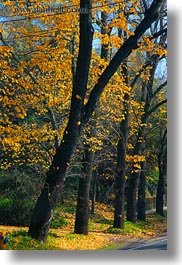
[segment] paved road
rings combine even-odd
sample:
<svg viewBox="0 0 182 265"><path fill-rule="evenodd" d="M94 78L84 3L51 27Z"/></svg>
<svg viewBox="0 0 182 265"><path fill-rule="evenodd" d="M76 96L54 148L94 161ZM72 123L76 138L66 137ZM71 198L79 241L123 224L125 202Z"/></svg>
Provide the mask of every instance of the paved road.
<svg viewBox="0 0 182 265"><path fill-rule="evenodd" d="M126 247L121 248L118 250L167 250L167 235L166 233L159 237L154 239L144 240L136 242L135 242L131 244Z"/></svg>

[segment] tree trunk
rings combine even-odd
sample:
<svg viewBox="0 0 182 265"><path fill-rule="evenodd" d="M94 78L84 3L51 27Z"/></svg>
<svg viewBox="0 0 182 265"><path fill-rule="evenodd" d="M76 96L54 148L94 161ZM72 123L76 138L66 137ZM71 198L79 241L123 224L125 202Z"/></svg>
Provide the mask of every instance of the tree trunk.
<svg viewBox="0 0 182 265"><path fill-rule="evenodd" d="M76 146L77 140L80 131L74 129L71 133L65 134L62 142L53 159L52 164L49 170L46 175L47 175L45 183L39 198L38 199L35 206L28 233L33 238L38 239L44 242L46 241L49 227L53 216L53 212L56 206L56 203L65 180L66 172L72 154Z"/></svg>
<svg viewBox="0 0 182 265"><path fill-rule="evenodd" d="M163 216L163 204L164 204L163 200L165 184L167 173L167 139L166 134L167 136L167 131L166 129L164 136L161 150L158 156L159 175L158 187L157 188L156 205L156 213L157 213Z"/></svg>
<svg viewBox="0 0 182 265"><path fill-rule="evenodd" d="M159 177L158 185L157 189L156 202L156 213L160 214L162 216L164 215L163 210L163 203L164 187L164 176L162 172L160 170Z"/></svg>
<svg viewBox="0 0 182 265"><path fill-rule="evenodd" d="M124 218L125 198L125 186L126 178L125 180L126 159L126 153L128 137L129 127L129 95L125 93L124 98L124 113L125 117L122 121L120 125L120 138L118 142L117 159L117 173L116 177L115 194L115 202L114 221L114 227L123 229L124 227Z"/></svg>
<svg viewBox="0 0 182 265"><path fill-rule="evenodd" d="M97 170L95 169L92 174L93 174L92 179L92 197L91 201L92 199L91 208L91 214L94 214L95 212L95 206L96 194L97 180Z"/></svg>
<svg viewBox="0 0 182 265"><path fill-rule="evenodd" d="M116 178L116 194L115 203L114 220L114 228L117 228L124 229L124 218L125 194L125 174L122 173L124 172L120 172L119 176L120 177Z"/></svg>
<svg viewBox="0 0 182 265"><path fill-rule="evenodd" d="M134 223L136 222L137 198L137 193L139 182L140 171L135 169L135 163L133 162L132 168L132 172L129 178L128 194L127 199L127 221L130 221ZM133 156L138 155L140 156L142 151L142 147L143 143L141 141L142 136L142 132L141 131L138 135L136 144L135 145L133 153Z"/></svg>
<svg viewBox="0 0 182 265"><path fill-rule="evenodd" d="M82 171L81 176L79 180L79 184L77 202L75 225L74 233L87 235L88 233L88 223L90 212L89 202L90 186L92 175L92 166L94 158L94 152L93 152L88 148L90 147L86 147L84 154L82 165Z"/></svg>
<svg viewBox="0 0 182 265"><path fill-rule="evenodd" d="M127 221L130 221L134 223L136 222L136 198L138 186L138 174L140 173L132 173L129 180L128 196L127 201Z"/></svg>
<svg viewBox="0 0 182 265"><path fill-rule="evenodd" d="M56 206L56 202L59 194L60 189L64 180L64 173L62 176L62 183L54 184L52 183L51 185L48 183L45 184L40 196L37 201L33 214L28 232L31 237L37 239L42 240L40 241L45 242L47 238L49 228L52 220L53 214L53 212Z"/></svg>
<svg viewBox="0 0 182 265"><path fill-rule="evenodd" d="M145 168L145 162L142 162L141 165L141 169L139 185L138 194L138 205L137 203L138 212L137 219L139 219L145 221L146 219L146 189L145 191L146 187L146 183Z"/></svg>

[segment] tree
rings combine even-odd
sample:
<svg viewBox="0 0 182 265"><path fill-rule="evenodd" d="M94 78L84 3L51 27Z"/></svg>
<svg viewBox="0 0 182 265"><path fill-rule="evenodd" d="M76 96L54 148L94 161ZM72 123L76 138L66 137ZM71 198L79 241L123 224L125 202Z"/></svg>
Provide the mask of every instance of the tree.
<svg viewBox="0 0 182 265"><path fill-rule="evenodd" d="M137 215L137 219L145 221L146 219L146 177L145 172L146 164L144 160L142 163L141 161L141 170L139 182L138 193L138 200L137 207L138 211Z"/></svg>
<svg viewBox="0 0 182 265"><path fill-rule="evenodd" d="M88 128L86 134L86 142L84 145L84 150L82 166L82 172L79 181L77 204L76 210L75 227L74 232L79 234L83 234L87 235L88 233L88 223L90 212L90 207L89 203L90 195L90 188L92 177L93 168L95 153L93 150L95 148L91 146L95 143L91 140L96 136L96 132L92 129L96 126L97 121L96 119L98 110L98 106L97 105L97 110L95 110L94 116L91 121L88 122ZM107 20L108 22L108 14L105 12L101 12L101 20L99 24L101 23L101 34L109 34L106 29L108 25ZM106 44L102 44L101 47L101 53L100 58L106 61L107 61L108 53L108 43ZM87 143L90 142L90 144Z"/></svg>
<svg viewBox="0 0 182 265"><path fill-rule="evenodd" d="M76 212L75 227L74 232L78 234L82 234L87 235L88 233L88 222L90 214L89 199L90 190L90 186L92 174L92 167L94 152L90 151L88 145L88 148L84 150L82 165L81 175L79 179L79 185L78 192L77 205Z"/></svg>
<svg viewBox="0 0 182 265"><path fill-rule="evenodd" d="M117 173L116 177L115 194L115 201L114 222L114 227L123 229L124 227L124 221L125 199L125 193L126 171L126 157L128 140L129 128L129 112L130 108L129 99L129 95L130 93L126 91L124 94L123 99L123 115L124 115L123 119L120 124L119 136L120 136L117 147ZM125 76L126 76L125 81L128 85L128 81L127 64L126 62L123 66L124 77Z"/></svg>
<svg viewBox="0 0 182 265"><path fill-rule="evenodd" d="M163 199L164 194L166 181L167 175L167 130L165 130L162 140L161 147L158 156L158 157L159 177L157 190L156 203L156 213L157 213L163 216L163 204L164 197Z"/></svg>

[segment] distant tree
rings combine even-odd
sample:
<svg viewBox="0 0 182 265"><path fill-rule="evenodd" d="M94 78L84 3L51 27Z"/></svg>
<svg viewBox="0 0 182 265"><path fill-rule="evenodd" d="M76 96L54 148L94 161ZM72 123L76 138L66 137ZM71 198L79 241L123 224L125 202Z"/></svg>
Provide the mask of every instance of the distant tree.
<svg viewBox="0 0 182 265"><path fill-rule="evenodd" d="M157 190L156 203L156 212L161 215L163 216L165 214L163 213L164 199L165 190L167 175L167 130L165 130L162 140L161 147L158 156L158 157L159 177Z"/></svg>

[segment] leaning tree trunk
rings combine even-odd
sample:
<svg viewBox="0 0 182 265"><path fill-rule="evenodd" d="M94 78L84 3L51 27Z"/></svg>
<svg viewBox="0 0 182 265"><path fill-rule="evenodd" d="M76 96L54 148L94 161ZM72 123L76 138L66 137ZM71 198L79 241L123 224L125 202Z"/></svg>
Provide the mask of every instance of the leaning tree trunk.
<svg viewBox="0 0 182 265"><path fill-rule="evenodd" d="M56 153L54 157L46 178L45 184L36 204L31 221L28 233L34 238L38 239L44 242L46 241L47 236L50 224L53 216L53 212L55 208L59 193L65 181L66 171L69 164L82 130L86 124L87 121L90 115L83 121L83 117L84 101L86 93L87 87L88 75L90 63L92 47L93 31L91 19L91 5L91 0L80 0L80 8L87 8L90 12L84 13L85 14L80 13L80 37L79 50L76 69L76 73L73 82L73 86L69 119L68 124L65 130L62 142L61 142L59 147L56 149Z"/></svg>
<svg viewBox="0 0 182 265"><path fill-rule="evenodd" d="M46 175L47 175L45 183L39 198L36 203L28 232L31 237L38 239L44 242L46 241L48 230L53 216L53 212L56 206L57 200L59 196L62 187L65 181L67 167L68 167L70 162L71 156L76 146L80 133L79 126L75 126L71 118L69 125L68 123L67 132L64 136L59 148L57 150L53 160L50 168Z"/></svg>
<svg viewBox="0 0 182 265"><path fill-rule="evenodd" d="M90 186L92 175L92 166L94 158L94 154L95 153L90 150L89 151L89 146L87 146L84 152L83 160L82 165L82 169L81 176L79 180L79 184L77 202L75 225L74 233L87 235L88 233L88 224L90 212L89 200L90 190Z"/></svg>

